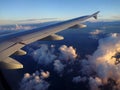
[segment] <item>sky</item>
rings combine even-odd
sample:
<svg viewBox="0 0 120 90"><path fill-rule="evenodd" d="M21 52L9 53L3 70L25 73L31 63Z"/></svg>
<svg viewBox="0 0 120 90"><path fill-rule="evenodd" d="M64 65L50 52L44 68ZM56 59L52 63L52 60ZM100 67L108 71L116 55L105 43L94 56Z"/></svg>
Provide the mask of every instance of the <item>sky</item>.
<svg viewBox="0 0 120 90"><path fill-rule="evenodd" d="M4 23L5 21L16 20L26 20L31 19L31 20L35 19L54 18L72 18L80 16L87 15L91 14L97 11L100 11L99 17L101 18L99 19L107 19L116 20L120 20L120 0L0 0L0 23Z"/></svg>

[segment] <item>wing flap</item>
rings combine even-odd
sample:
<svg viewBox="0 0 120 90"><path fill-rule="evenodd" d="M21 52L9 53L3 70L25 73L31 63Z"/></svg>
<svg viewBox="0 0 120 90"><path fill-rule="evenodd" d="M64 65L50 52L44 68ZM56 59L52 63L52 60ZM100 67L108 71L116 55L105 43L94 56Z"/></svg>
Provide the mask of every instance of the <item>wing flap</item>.
<svg viewBox="0 0 120 90"><path fill-rule="evenodd" d="M9 57L4 60L0 62L0 67L4 69L19 69L23 68L23 65L19 62L14 59L13 59Z"/></svg>
<svg viewBox="0 0 120 90"><path fill-rule="evenodd" d="M26 46L24 44L20 43L16 43L10 46L4 50L0 52L0 61L2 61L9 57L9 56L13 54L17 51L24 46Z"/></svg>
<svg viewBox="0 0 120 90"><path fill-rule="evenodd" d="M43 40L47 41L51 41L58 40L63 40L64 38L64 37L56 34L52 34L52 35L46 37L42 39L39 39L45 41Z"/></svg>

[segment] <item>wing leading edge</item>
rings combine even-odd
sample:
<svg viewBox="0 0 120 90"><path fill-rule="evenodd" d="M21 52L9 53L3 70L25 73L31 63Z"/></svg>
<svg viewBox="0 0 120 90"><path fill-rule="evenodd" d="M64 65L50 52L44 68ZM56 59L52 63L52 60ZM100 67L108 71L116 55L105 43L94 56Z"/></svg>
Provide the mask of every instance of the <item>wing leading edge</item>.
<svg viewBox="0 0 120 90"><path fill-rule="evenodd" d="M18 32L17 32L5 35L2 36L1 34L0 39L0 64L2 63L1 67L2 66L4 68L10 69L14 69L23 68L23 65L17 61L16 61L13 59L9 57L11 55L17 52L21 54L26 53L25 51L21 50L21 48L25 46L25 45L35 41L43 39L47 37L47 39L50 35L55 37L55 35L54 34L61 31L66 29L75 25L79 25L82 22L92 17L95 17L93 18L97 19L97 15L99 12L99 11L91 15L88 15L80 17L65 21L55 24L40 28L24 31ZM7 66L8 65L10 66Z"/></svg>

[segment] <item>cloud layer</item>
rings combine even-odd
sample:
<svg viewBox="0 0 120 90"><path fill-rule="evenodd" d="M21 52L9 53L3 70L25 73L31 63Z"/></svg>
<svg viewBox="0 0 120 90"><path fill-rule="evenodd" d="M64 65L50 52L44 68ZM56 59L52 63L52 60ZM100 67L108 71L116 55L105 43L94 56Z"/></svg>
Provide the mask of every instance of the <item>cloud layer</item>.
<svg viewBox="0 0 120 90"><path fill-rule="evenodd" d="M86 83L87 81L86 88L88 84L89 88L90 86L90 90L101 90L106 88L109 89L111 88L113 90L119 90L120 86L120 64L115 62L120 58L119 54L120 50L120 35L114 33L109 36L110 37L103 38L99 40L99 44L97 49L92 55L88 55L87 58L88 59L81 59L78 57L76 49L75 49L71 46L61 45L58 49L59 52L56 55L54 46L53 44L50 48L46 45L41 45L37 50L33 51L31 55L32 55L35 61L40 64L49 65L54 68L53 69L52 72L56 72L60 77L64 77L65 75L72 76L72 78L70 78L73 83L78 85L80 83ZM26 74L23 79L22 82L26 82L29 81L28 85L32 85L29 80L30 77L32 77L32 82L36 82L42 81L46 83L47 84L44 84L47 88L46 88L42 90L46 90L47 89L49 85L44 79L49 77L50 76L50 72L48 71L44 72L44 71L39 72L33 76L29 75L31 74ZM22 88L23 87L26 87L27 89L27 83L23 84ZM38 76L39 74L39 78ZM42 87L41 85L40 87ZM38 77L35 77L36 76ZM29 89L29 86L28 87Z"/></svg>
<svg viewBox="0 0 120 90"><path fill-rule="evenodd" d="M120 53L120 35L119 35L115 33L114 34L110 34L112 35L106 38L102 39L99 40L99 44L98 49L92 54L94 55L88 56L88 60L83 60L81 61L82 69L80 70L83 75L90 76L88 77L89 81L89 84L91 88L91 90L102 90L98 87L103 86L104 86L112 82L109 81L112 80L117 84L113 84L112 86L112 90L116 90L117 89L119 90L120 86L120 66L119 62L118 64L114 63L116 62L116 58L113 58L113 56L115 56L119 51ZM82 78L76 78L77 79L79 79L75 81L77 81L78 81ZM74 82L75 80L75 79L74 77L73 80Z"/></svg>

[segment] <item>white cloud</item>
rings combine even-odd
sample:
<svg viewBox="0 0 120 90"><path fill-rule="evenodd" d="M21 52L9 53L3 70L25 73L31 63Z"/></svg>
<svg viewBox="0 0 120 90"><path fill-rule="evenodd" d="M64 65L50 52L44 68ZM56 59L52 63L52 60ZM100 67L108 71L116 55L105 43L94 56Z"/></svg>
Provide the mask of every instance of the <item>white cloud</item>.
<svg viewBox="0 0 120 90"><path fill-rule="evenodd" d="M40 64L48 65L49 64L53 62L53 60L57 57L53 54L53 50L51 49L50 51L47 45L41 45L41 47L33 52L31 53L33 54L31 54L35 61L39 63Z"/></svg>
<svg viewBox="0 0 120 90"><path fill-rule="evenodd" d="M100 78L96 77L95 78L91 77L89 79L89 83L91 90L100 90L99 86L102 85L102 80Z"/></svg>
<svg viewBox="0 0 120 90"><path fill-rule="evenodd" d="M2 20L1 18L0 23L1 25L5 25L18 24L32 24L43 23L48 22L59 21L63 21L65 19L61 18L44 18L40 19L33 19L19 20Z"/></svg>
<svg viewBox="0 0 120 90"><path fill-rule="evenodd" d="M62 45L59 49L60 53L60 59L67 60L73 60L77 57L76 50L71 46L67 47L66 45Z"/></svg>
<svg viewBox="0 0 120 90"><path fill-rule="evenodd" d="M82 75L86 76L90 76L93 72L93 70L92 69L89 61L85 59L81 60L81 70L80 71Z"/></svg>
<svg viewBox="0 0 120 90"><path fill-rule="evenodd" d="M120 63L117 63L116 65L116 58L112 56L116 56L119 51L120 53L120 35L115 33L111 34L110 36L99 40L99 45L97 49L91 56L87 56L88 60L84 60L86 59L80 61L81 65L80 73L82 73L79 75L83 75L88 77L86 78L89 79L89 84L91 88L91 90L102 90L98 87L101 85L103 85L103 86L109 83L108 80L111 79L115 81L116 85L114 84L112 87L116 90L118 89L119 90L120 86ZM74 81L79 82L81 78L81 76L77 76L79 77L77 77L73 79ZM119 56L116 57L120 58L120 54Z"/></svg>
<svg viewBox="0 0 120 90"><path fill-rule="evenodd" d="M103 33L103 31L101 30L96 29L95 31L90 32L90 35L92 35L88 37L95 39L99 39L99 36L98 35Z"/></svg>
<svg viewBox="0 0 120 90"><path fill-rule="evenodd" d="M40 73L37 71L31 75L28 73L24 74L24 76L20 84L20 90L47 90L50 85L48 82L47 82L42 78L40 77L46 76L41 74L40 76ZM47 73L48 75L48 70ZM41 72L44 73L46 72Z"/></svg>
<svg viewBox="0 0 120 90"><path fill-rule="evenodd" d="M103 84L109 83L108 82L109 77L110 78L114 80L119 84L116 85L120 86L120 71L119 73L120 69L120 64L115 65L116 59L111 57L116 55L116 53L120 52L120 35L114 34L111 35L111 36L100 40L99 42L99 46L97 50L94 53L89 59L92 69L95 70L95 71L99 77L100 78L102 79Z"/></svg>
<svg viewBox="0 0 120 90"><path fill-rule="evenodd" d="M102 33L102 31L97 29L94 31L89 33L92 35L97 35L101 33Z"/></svg>
<svg viewBox="0 0 120 90"><path fill-rule="evenodd" d="M42 71L41 74L41 75L43 78L47 78L51 75L50 74L47 70L46 72Z"/></svg>
<svg viewBox="0 0 120 90"><path fill-rule="evenodd" d="M74 79L72 81L75 83L84 82L88 79L85 77L77 76L72 78Z"/></svg>
<svg viewBox="0 0 120 90"><path fill-rule="evenodd" d="M53 45L51 45L51 47L46 46L48 45L42 45L38 48L40 49L35 50L31 49L29 50L33 53L29 54L34 58L34 60L40 64L42 64L47 65L51 63L56 59L58 59L66 61L71 60L75 60L76 56L77 58L76 50L71 46L67 47L66 45L59 46L61 47L59 48L60 54L59 52L57 57L55 54L55 46Z"/></svg>
<svg viewBox="0 0 120 90"><path fill-rule="evenodd" d="M14 25L10 25L6 26L8 25L4 26L0 26L0 30L29 30L39 27L37 26L25 25L16 24Z"/></svg>
<svg viewBox="0 0 120 90"><path fill-rule="evenodd" d="M85 59L78 62L79 63L81 68L78 67L78 73L80 73L80 75L76 77L75 78L74 76L72 81L76 83L83 82L87 80L89 81L89 84L91 88L91 90L100 90L100 88L97 88L101 85L105 85L108 84L108 79L110 78L115 81L116 85L114 85L112 86L118 89L120 88L120 64L115 64L116 60L114 56L116 55L116 53L120 52L120 35L116 34L111 34L111 36L104 38L99 40L99 45L97 49L91 56L89 55L87 60ZM34 51L33 55L36 61L37 59L38 61L38 62L46 64L46 65L52 62L54 67L54 70L60 75L66 73L71 70L71 68L67 68L67 65L73 65L71 66L77 65L74 63L69 63L70 60L77 61L76 58L77 56L76 51L72 46L68 47L66 45L62 45L59 49L60 53L59 57L55 56L54 54L54 50L49 49L48 46L44 45L37 49L39 50ZM48 76L50 75L46 72L44 72L43 76ZM69 74L73 72L74 72L74 68L72 68L72 72L69 73ZM53 44L51 47L52 48L54 48ZM39 78L36 79L39 81ZM68 69L67 71L65 70ZM56 60L57 59L59 60ZM29 75L28 76L29 78Z"/></svg>
<svg viewBox="0 0 120 90"><path fill-rule="evenodd" d="M54 64L54 70L58 72L58 73L62 73L63 69L64 71L65 65L62 64L60 60L55 60L53 66Z"/></svg>

